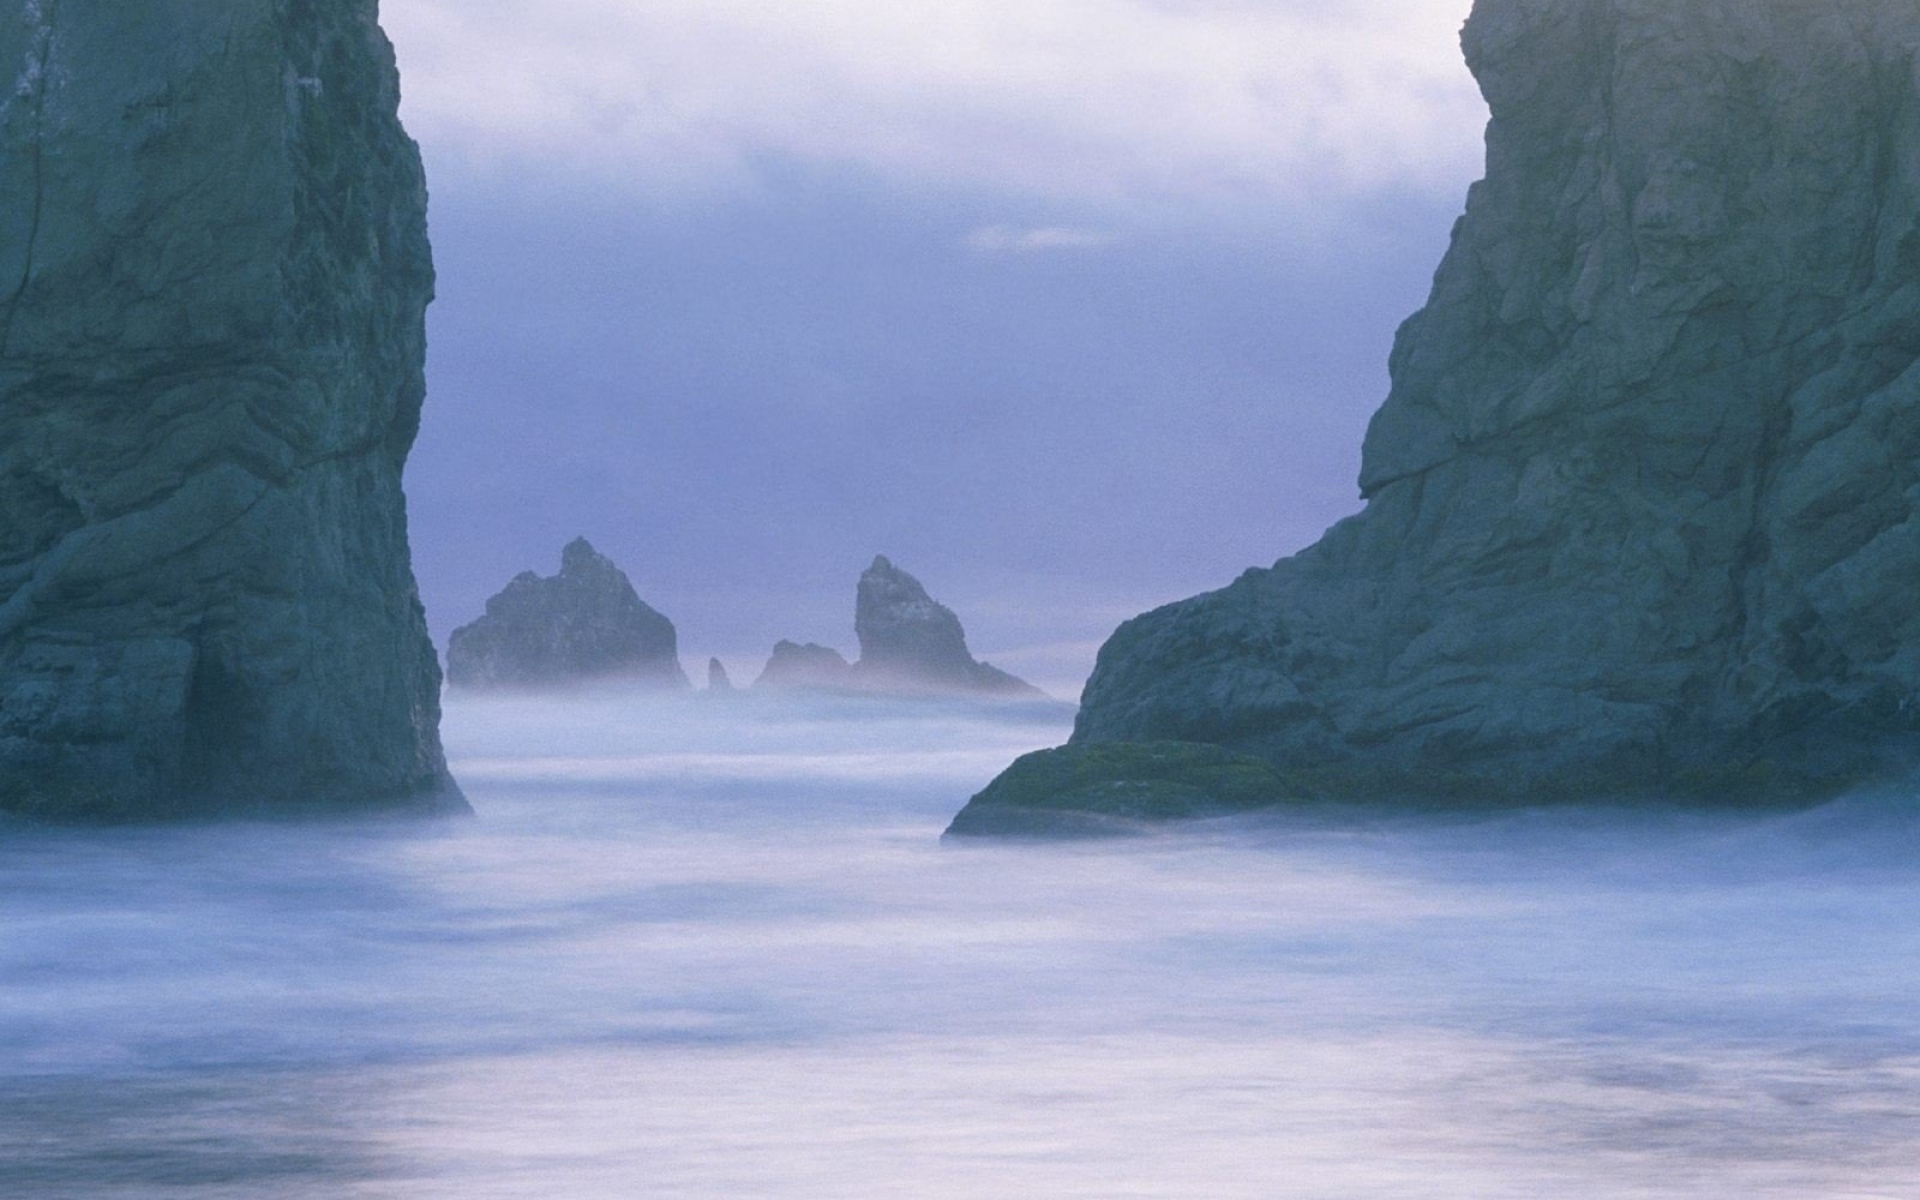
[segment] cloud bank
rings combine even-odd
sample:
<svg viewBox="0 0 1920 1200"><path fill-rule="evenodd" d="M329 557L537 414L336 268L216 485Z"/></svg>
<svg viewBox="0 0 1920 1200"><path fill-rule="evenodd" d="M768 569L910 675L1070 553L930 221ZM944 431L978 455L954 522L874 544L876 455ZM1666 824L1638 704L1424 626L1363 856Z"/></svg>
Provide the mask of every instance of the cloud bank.
<svg viewBox="0 0 1920 1200"><path fill-rule="evenodd" d="M1454 191L1478 170L1484 108L1460 60L1457 41L1465 0L753 0L385 0L383 17L402 55L408 123L441 162L453 157L476 169L586 172L619 186L678 195L751 186L768 162L844 168L903 186L973 189L1110 214L1311 203L1382 190Z"/></svg>

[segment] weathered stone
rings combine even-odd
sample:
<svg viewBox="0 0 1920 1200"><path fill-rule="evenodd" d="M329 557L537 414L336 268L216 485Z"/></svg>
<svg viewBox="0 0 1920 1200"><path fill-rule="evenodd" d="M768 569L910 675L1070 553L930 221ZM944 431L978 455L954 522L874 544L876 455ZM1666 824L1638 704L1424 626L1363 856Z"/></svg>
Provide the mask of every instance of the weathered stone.
<svg viewBox="0 0 1920 1200"><path fill-rule="evenodd" d="M16 0L0 26L0 334L0 810L64 820L135 820L220 813L465 807L448 778L438 736L439 675L411 575L401 477L424 397L424 311L433 287L420 156L397 121L398 76L372 0L143 0L135 5Z"/></svg>
<svg viewBox="0 0 1920 1200"><path fill-rule="evenodd" d="M541 689L590 683L622 681L673 689L692 687L678 660L676 631L670 620L643 602L625 574L582 537L563 548L561 573L548 579L525 571L487 602L485 616L451 634L447 650L448 683L459 689Z"/></svg>
<svg viewBox="0 0 1920 1200"><path fill-rule="evenodd" d="M812 643L800 644L783 640L777 643L767 664L752 686L772 690L849 690L853 686L852 667L840 653L828 647Z"/></svg>
<svg viewBox="0 0 1920 1200"><path fill-rule="evenodd" d="M951 610L933 600L919 581L880 555L859 581L856 599L856 632L862 652L854 668L855 685L871 690L1038 697L1044 694L1020 679L971 657L960 621Z"/></svg>
<svg viewBox="0 0 1920 1200"><path fill-rule="evenodd" d="M1920 187L1920 6L1888 0L1478 0L1463 43L1491 107L1486 180L1474 186L1426 308L1402 328L1392 358L1393 389L1367 435L1361 481L1369 506L1295 559L1125 624L1102 650L1073 742L1207 741L1379 797L1523 802L1613 797L1740 804L1809 801L1913 767L1920 717Z"/></svg>

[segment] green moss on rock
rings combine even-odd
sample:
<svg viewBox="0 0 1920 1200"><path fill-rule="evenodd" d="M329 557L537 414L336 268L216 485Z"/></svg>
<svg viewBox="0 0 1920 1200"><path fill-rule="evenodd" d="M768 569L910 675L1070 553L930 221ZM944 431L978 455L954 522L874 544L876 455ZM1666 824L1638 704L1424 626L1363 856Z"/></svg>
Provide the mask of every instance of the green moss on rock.
<svg viewBox="0 0 1920 1200"><path fill-rule="evenodd" d="M1076 744L1023 756L973 799L954 821L947 833L957 836L1094 834L1120 832L1140 822L1175 820L1248 811L1311 798L1266 762L1208 744L1176 742Z"/></svg>

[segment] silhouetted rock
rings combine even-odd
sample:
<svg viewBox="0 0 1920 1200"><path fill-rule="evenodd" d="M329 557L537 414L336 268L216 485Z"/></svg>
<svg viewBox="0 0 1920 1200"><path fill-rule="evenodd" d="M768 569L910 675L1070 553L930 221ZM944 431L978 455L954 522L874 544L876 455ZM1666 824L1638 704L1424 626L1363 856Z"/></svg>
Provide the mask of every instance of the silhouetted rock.
<svg viewBox="0 0 1920 1200"><path fill-rule="evenodd" d="M593 682L629 681L679 690L691 687L677 657L677 634L671 622L640 599L626 575L581 537L563 548L561 573L548 579L526 571L487 603L484 617L452 633L447 651L449 684L461 689L546 688Z"/></svg>
<svg viewBox="0 0 1920 1200"><path fill-rule="evenodd" d="M933 600L919 581L880 555L859 581L856 602L856 630L862 653L853 670L856 685L870 690L1041 697L1040 690L971 656L960 621L951 610Z"/></svg>
<svg viewBox="0 0 1920 1200"><path fill-rule="evenodd" d="M730 693L736 690L723 663L717 657L710 659L708 670L708 691L715 693Z"/></svg>
<svg viewBox="0 0 1920 1200"><path fill-rule="evenodd" d="M848 690L853 686L852 667L839 652L817 644L799 644L784 640L775 645L771 658L753 686L773 690Z"/></svg>
<svg viewBox="0 0 1920 1200"><path fill-rule="evenodd" d="M424 398L424 311L433 287L420 156L397 120L398 78L373 2L42 3L14 4L0 20L0 59L12 80L0 97L0 810L59 820L140 820L238 812L465 808L447 775L438 734L439 674L411 575L401 477Z"/></svg>
<svg viewBox="0 0 1920 1200"><path fill-rule="evenodd" d="M1068 754L1114 743L1207 742L1264 759L1318 797L1452 805L1622 798L1740 804L1811 801L1912 766L1920 727L1920 87L1920 7L1904 1L1478 0L1463 40L1492 110L1486 179L1474 187L1427 307L1402 327L1392 359L1393 390L1368 432L1360 481L1369 506L1298 557L1125 624L1102 650Z"/></svg>

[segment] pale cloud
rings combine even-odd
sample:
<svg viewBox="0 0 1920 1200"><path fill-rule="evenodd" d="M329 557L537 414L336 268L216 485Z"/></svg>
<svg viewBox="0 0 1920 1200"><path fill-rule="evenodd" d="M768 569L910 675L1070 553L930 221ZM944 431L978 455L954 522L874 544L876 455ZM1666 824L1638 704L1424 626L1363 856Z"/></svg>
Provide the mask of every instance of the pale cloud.
<svg viewBox="0 0 1920 1200"><path fill-rule="evenodd" d="M967 238L968 247L980 253L1028 253L1063 250L1088 250L1106 247L1115 241L1113 235L1095 230L1055 226L1024 228L995 224L972 231Z"/></svg>
<svg viewBox="0 0 1920 1200"><path fill-rule="evenodd" d="M1205 2L1160 0L385 0L382 13L403 57L407 120L434 154L507 169L584 171L650 190L722 189L753 179L756 164L771 158L848 168L913 185L969 187L1110 211L1286 203L1295 207L1385 188L1452 192L1477 172L1484 110L1458 55L1457 33L1467 0Z"/></svg>

